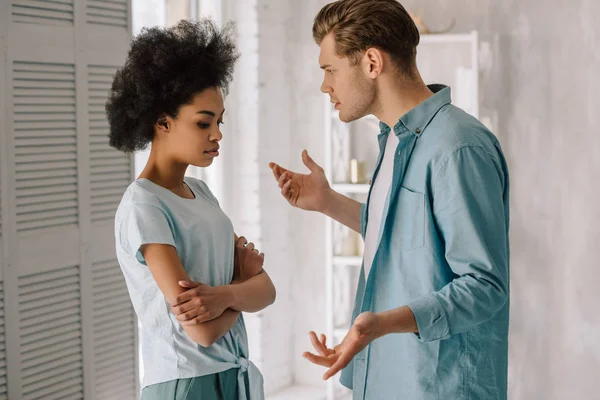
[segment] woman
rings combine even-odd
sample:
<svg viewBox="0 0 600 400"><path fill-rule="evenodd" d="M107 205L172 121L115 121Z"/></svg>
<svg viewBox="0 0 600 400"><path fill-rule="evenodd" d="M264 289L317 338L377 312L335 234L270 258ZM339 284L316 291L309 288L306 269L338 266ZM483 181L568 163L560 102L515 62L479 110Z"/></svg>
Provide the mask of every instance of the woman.
<svg viewBox="0 0 600 400"><path fill-rule="evenodd" d="M135 310L141 322L142 349L144 368L142 400L196 399L262 399L262 377L254 365L248 362L247 336L241 311L255 312L272 304L275 298L275 289L263 267L264 256L243 238L236 237L231 223L204 182L184 176L188 166L208 167L219 154L220 128L224 117L223 94L231 79L237 54L230 27L220 30L209 20L196 23L183 21L169 29L154 28L145 30L134 39L124 67L116 73L106 107L110 128L110 145L128 154L152 144L147 164L137 180L127 188L116 214L115 229L117 254Z"/></svg>

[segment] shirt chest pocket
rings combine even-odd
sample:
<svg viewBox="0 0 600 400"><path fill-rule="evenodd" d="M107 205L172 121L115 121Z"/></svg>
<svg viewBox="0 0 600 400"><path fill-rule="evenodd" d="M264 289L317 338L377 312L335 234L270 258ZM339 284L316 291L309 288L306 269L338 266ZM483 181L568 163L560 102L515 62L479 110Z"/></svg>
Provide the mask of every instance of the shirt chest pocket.
<svg viewBox="0 0 600 400"><path fill-rule="evenodd" d="M396 205L390 211L390 216L392 224L389 228L391 232L391 246L396 249L403 250L410 250L420 248L424 246L425 205L425 198L424 194L401 187L397 198Z"/></svg>

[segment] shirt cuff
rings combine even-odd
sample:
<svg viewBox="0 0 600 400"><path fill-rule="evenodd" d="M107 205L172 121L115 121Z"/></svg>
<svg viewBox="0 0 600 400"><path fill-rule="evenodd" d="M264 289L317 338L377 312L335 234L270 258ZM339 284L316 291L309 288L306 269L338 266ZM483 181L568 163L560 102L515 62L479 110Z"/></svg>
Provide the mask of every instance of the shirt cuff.
<svg viewBox="0 0 600 400"><path fill-rule="evenodd" d="M449 331L448 319L445 311L440 304L433 293L431 293L420 297L407 305L413 313L417 324L418 330L417 337L424 342L429 342L444 339L450 336Z"/></svg>

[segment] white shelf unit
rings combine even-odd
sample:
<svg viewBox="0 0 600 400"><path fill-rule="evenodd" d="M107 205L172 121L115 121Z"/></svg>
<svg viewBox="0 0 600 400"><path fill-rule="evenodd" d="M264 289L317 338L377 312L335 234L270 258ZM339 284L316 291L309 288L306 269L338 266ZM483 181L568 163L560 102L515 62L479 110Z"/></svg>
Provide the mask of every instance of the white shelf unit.
<svg viewBox="0 0 600 400"><path fill-rule="evenodd" d="M474 31L469 33L430 35L422 35L417 51L417 63L425 83L441 83L452 87L453 103L479 118L479 34ZM352 158L357 158L355 154L350 155L347 150L340 151L336 142L344 134L352 136L350 140L355 139L353 130L360 130L360 139L367 141L376 142L376 137L379 132L378 120L373 115L348 124L339 121L338 112L332 106L327 96L325 96L325 172L334 190L354 198L361 197L365 200L371 185L340 182L335 177L335 167L340 165L339 156L348 156L347 162ZM349 301L342 301L351 308L354 303L355 285L348 285L349 278L342 278L346 285L339 285L337 280L345 274L353 274L354 278L362 266L362 255L341 256L334 253L336 222L329 220L326 224L326 319L326 332L330 347L340 342L348 331L349 326L337 326L336 321L336 300L348 296ZM338 383L339 377L334 377L327 383L326 400L339 400L348 398L348 392ZM345 286L346 294L336 293L335 287ZM372 153L369 161L373 167L377 153ZM350 316L352 309L343 311Z"/></svg>

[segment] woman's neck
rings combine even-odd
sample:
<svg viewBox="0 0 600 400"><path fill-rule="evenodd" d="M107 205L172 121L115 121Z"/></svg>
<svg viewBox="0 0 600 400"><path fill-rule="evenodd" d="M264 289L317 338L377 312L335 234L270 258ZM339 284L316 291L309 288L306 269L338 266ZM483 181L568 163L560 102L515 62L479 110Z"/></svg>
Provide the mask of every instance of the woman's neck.
<svg viewBox="0 0 600 400"><path fill-rule="evenodd" d="M166 156L156 149L152 148L146 165L138 178L145 178L169 190L176 191L184 189L183 181L188 165L177 162L171 158Z"/></svg>

